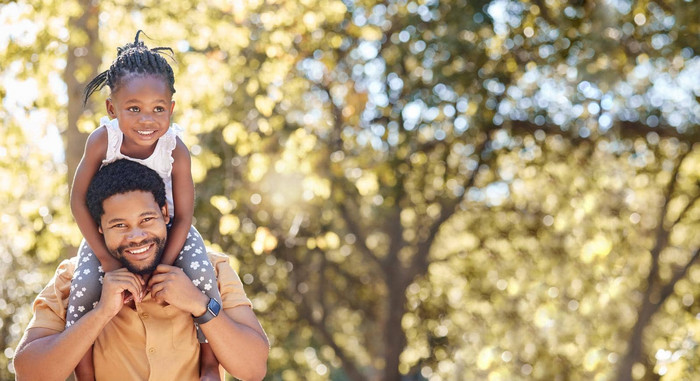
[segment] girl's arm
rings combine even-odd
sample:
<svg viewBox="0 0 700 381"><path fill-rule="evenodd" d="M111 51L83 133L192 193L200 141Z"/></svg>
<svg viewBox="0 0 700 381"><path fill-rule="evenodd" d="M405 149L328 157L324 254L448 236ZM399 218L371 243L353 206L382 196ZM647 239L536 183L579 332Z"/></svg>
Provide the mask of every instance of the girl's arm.
<svg viewBox="0 0 700 381"><path fill-rule="evenodd" d="M200 343L200 381L221 381L221 372L220 365L211 347L208 343Z"/></svg>
<svg viewBox="0 0 700 381"><path fill-rule="evenodd" d="M89 213L86 202L86 195L88 187L94 175L99 169L106 154L107 144L107 131L105 127L101 127L91 133L87 140L83 156L77 168L71 190L71 210L78 226L84 238L97 257L104 271L107 272L121 267L121 264L114 258L108 252L101 234L99 233L97 225Z"/></svg>
<svg viewBox="0 0 700 381"><path fill-rule="evenodd" d="M191 171L191 158L188 150L185 144L177 137L177 143L175 148L172 153L174 161L172 171L172 178L173 200L175 211L173 223L169 231L161 263L172 265L176 259L183 247L192 224L192 220L194 208L194 186Z"/></svg>
<svg viewBox="0 0 700 381"><path fill-rule="evenodd" d="M191 226L194 209L194 185L191 173L191 157L185 144L177 137L177 144L172 153L173 157L172 179L173 201L175 212L172 225L169 231L161 263L172 265L181 251L185 243ZM209 344L201 343L200 360L200 381L211 381L220 380L219 362Z"/></svg>

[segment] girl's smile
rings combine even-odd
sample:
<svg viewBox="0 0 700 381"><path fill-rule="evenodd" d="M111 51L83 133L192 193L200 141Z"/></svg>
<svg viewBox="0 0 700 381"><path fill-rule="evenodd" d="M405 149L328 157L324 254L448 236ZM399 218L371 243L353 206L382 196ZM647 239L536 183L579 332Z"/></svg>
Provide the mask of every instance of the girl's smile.
<svg viewBox="0 0 700 381"><path fill-rule="evenodd" d="M168 83L162 76L134 74L122 80L121 84L106 102L109 117L118 119L120 129L124 135L124 139L121 149L121 153L135 158L144 159L150 156L155 148L158 139L166 133L170 125L170 120L174 107L174 103Z"/></svg>

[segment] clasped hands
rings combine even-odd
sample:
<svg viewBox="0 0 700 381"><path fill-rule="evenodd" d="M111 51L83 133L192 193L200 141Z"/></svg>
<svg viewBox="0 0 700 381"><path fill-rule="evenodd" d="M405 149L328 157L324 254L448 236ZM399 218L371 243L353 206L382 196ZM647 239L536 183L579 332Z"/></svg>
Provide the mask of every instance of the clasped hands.
<svg viewBox="0 0 700 381"><path fill-rule="evenodd" d="M192 282L181 268L164 264L160 264L149 277L146 277L132 273L125 268L120 268L104 274L101 298L95 310L111 318L117 315L123 306L133 301L139 303L149 294L157 302L163 304L167 303L177 308L190 313L194 316L199 316L204 313L208 299Z"/></svg>

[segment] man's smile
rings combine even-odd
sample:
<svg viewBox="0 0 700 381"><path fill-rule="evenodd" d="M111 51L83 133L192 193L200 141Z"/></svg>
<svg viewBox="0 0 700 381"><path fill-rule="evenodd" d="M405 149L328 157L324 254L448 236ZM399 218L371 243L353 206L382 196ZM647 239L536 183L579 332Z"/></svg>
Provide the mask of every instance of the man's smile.
<svg viewBox="0 0 700 381"><path fill-rule="evenodd" d="M157 242L152 239L146 242L136 245L126 247L122 247L118 250L121 254L121 256L130 261L134 262L138 262L150 259L153 256L154 252L157 248Z"/></svg>

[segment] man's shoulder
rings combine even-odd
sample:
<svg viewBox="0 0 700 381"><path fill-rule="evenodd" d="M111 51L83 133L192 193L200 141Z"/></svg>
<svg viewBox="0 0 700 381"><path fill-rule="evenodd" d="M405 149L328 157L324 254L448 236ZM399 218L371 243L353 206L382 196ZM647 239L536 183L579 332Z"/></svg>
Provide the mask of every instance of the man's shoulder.
<svg viewBox="0 0 700 381"><path fill-rule="evenodd" d="M221 252L213 250L208 247L207 252L208 258L215 270L217 277L221 276L223 272L228 272L232 270L235 272L231 257Z"/></svg>
<svg viewBox="0 0 700 381"><path fill-rule="evenodd" d="M223 253L209 249L208 248L207 253L209 260L215 269L217 269L221 266L231 265L229 256Z"/></svg>
<svg viewBox="0 0 700 381"><path fill-rule="evenodd" d="M245 306L252 307L252 304L246 295L240 278L236 270L239 266L239 262L233 257L223 253L209 249L207 253L216 273L218 286L220 291L224 309L233 308L240 306Z"/></svg>
<svg viewBox="0 0 700 381"><path fill-rule="evenodd" d="M229 256L221 252L210 249L208 249L207 252L208 257L212 260L224 260L228 261L229 260Z"/></svg>
<svg viewBox="0 0 700 381"><path fill-rule="evenodd" d="M75 256L68 259L61 261L56 269L55 274L55 280L64 279L70 281L72 280L78 261L78 256Z"/></svg>
<svg viewBox="0 0 700 381"><path fill-rule="evenodd" d="M58 266L52 278L37 296L33 304L33 308L34 316L30 322L28 328L48 328L58 332L62 331L65 324L65 320L67 304L70 292L70 286L77 263L77 257L63 260Z"/></svg>
<svg viewBox="0 0 700 381"><path fill-rule="evenodd" d="M78 261L78 257L75 256L69 259L65 259L60 263L56 269L53 277L43 291L55 294L56 296L60 296L67 301L70 291L70 287Z"/></svg>

